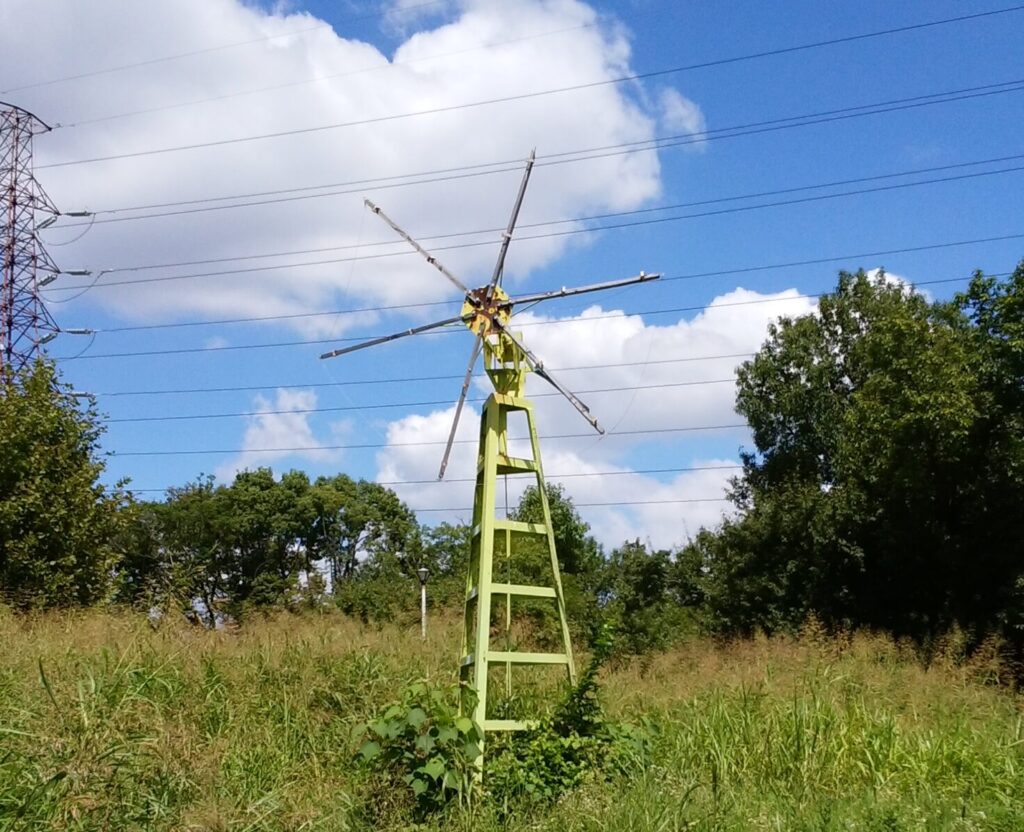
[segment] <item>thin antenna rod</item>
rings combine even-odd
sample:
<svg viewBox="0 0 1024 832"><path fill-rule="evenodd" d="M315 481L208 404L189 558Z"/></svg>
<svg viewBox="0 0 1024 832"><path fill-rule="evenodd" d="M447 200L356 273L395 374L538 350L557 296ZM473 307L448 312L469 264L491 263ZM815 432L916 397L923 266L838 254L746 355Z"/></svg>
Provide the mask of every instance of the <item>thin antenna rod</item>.
<svg viewBox="0 0 1024 832"><path fill-rule="evenodd" d="M452 324L464 322L471 316L461 315L458 316L413 328L389 335L362 342L352 346L341 348L323 354L319 357L324 360L366 348L389 342Z"/></svg>
<svg viewBox="0 0 1024 832"><path fill-rule="evenodd" d="M439 480L443 479L447 467L454 442L460 417L465 403L473 372L483 344L483 336L478 334L473 348L457 405L452 425L438 475Z"/></svg>
<svg viewBox="0 0 1024 832"><path fill-rule="evenodd" d="M539 302L545 300L572 296L592 292L652 281L661 278L661 273L648 274L643 271L637 276L625 279L594 284L580 287L568 288L564 287L559 290L539 293L510 299L501 305L510 307L514 305Z"/></svg>
<svg viewBox="0 0 1024 832"><path fill-rule="evenodd" d="M452 283L464 293L468 295L470 291L467 286L452 273L399 226L384 213L382 209L368 199L364 199L365 205L382 218L386 223L418 252L433 266Z"/></svg>
<svg viewBox="0 0 1024 832"><path fill-rule="evenodd" d="M545 369L542 361L531 351L507 328L495 320L494 324L526 357L535 373L545 380L567 399L596 431L603 435L605 431L590 413L589 407L573 393L560 385Z"/></svg>
<svg viewBox="0 0 1024 832"><path fill-rule="evenodd" d="M528 158L524 174L507 229L503 236L501 247L490 284L491 288L500 285L503 274L503 268L507 252L524 198L531 172L535 162L536 152L535 147Z"/></svg>

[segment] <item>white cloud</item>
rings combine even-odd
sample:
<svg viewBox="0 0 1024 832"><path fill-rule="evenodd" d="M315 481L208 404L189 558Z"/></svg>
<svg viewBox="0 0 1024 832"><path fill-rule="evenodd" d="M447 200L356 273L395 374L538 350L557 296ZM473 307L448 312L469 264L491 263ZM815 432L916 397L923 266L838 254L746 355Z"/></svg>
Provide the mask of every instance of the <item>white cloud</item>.
<svg viewBox="0 0 1024 832"><path fill-rule="evenodd" d="M659 104L661 121L667 132L676 134L685 133L698 136L706 131L706 122L703 113L698 105L672 88L667 88L662 90L659 96ZM706 141L695 142L694 147L705 147Z"/></svg>
<svg viewBox="0 0 1024 832"><path fill-rule="evenodd" d="M246 425L242 441L242 449L239 455L217 468L215 473L218 481L229 483L239 471L269 465L276 460L285 458L302 459L314 462L335 462L341 459L341 450L275 450L271 449L307 448L319 445L332 444L328 439L318 439L309 423L310 411L316 407L317 397L313 391L278 389L273 402L260 395L254 398L254 410L258 415L245 417ZM350 431L351 423L340 420L331 426L331 438L336 439L343 437Z"/></svg>
<svg viewBox="0 0 1024 832"><path fill-rule="evenodd" d="M698 315L662 326L645 322L642 317L594 306L577 315L558 319L529 313L516 317L526 341L564 385L578 394L612 433L740 424L733 407L735 366L761 346L769 323L782 315L796 316L814 311L814 303L792 290L767 295L740 288L717 297ZM734 470L682 470L668 477L636 473L629 452L653 440L651 434L601 438L587 436L587 425L571 406L538 377L530 376L527 393L534 398L539 434L550 437L582 433L583 439L550 438L541 443L546 474L617 472L609 476L570 476L561 481L576 503L636 502L647 505L581 507L580 512L606 547L615 547L628 538L648 539L656 546L679 545L703 525L714 525L730 507L720 499ZM416 484L392 486L414 508L463 508L457 513L424 512L423 520L470 519L479 410L465 410L445 483L418 483L435 478L455 408L396 420L388 426L387 445L377 456L378 481ZM660 468L711 468L736 462L701 453L662 451ZM737 447L747 433L734 429L692 434L734 437ZM511 483L508 504L515 506L526 480ZM477 393L487 392L487 381L478 379ZM583 391L643 387L648 389L621 389L599 394ZM520 442L512 453L529 454ZM653 435L660 442L673 433ZM734 356L708 361L706 356ZM662 359L685 359L662 364ZM519 426L509 432L523 434Z"/></svg>
<svg viewBox="0 0 1024 832"><path fill-rule="evenodd" d="M384 17L383 21L385 28L393 33L405 35L415 26L423 21L445 17L453 13L458 5L452 0L397 0L388 0L384 5Z"/></svg>
<svg viewBox="0 0 1024 832"><path fill-rule="evenodd" d="M894 273L885 271L879 268L875 268L866 271L867 277L874 282L881 274L887 284L901 287L906 295L916 293L922 296L926 301L931 302L934 300L933 295L926 289L916 287L910 279Z"/></svg>
<svg viewBox="0 0 1024 832"><path fill-rule="evenodd" d="M571 108L560 94L444 111L465 103L608 79L630 72L630 44L622 28L576 0L464 0L447 23L411 35L389 58L372 45L338 35L307 13L269 13L237 0L181 0L173 4L12 0L5 4L0 29L0 75L10 89L39 79L25 69L43 66L51 79L88 69L144 62L156 56L207 50L189 57L5 94L49 121L70 125L36 139L37 175L60 207L100 210L363 180L399 173L522 158L535 146L541 154L650 139L660 112L639 88L610 84L573 92ZM100 281L288 265L282 269L91 290L77 304L99 304L133 321L291 314L379 303L405 303L444 297L446 285L362 207L367 194L415 236L504 226L521 172L515 163L505 173L408 187L356 187L354 193L247 208L96 225L61 256L67 261L100 269L309 249L330 249L311 254L138 272L114 271ZM638 207L660 194L660 167L654 151L537 169L524 207L522 223ZM81 159L435 110L432 115L202 149L59 167L45 166ZM485 281L500 235L488 233L465 239L486 246L439 252L443 260L472 286ZM507 267L510 282L559 256L570 242L558 237L518 243ZM323 318L294 318L289 324L306 332L325 333ZM311 265L295 264L400 251L404 256ZM348 316L334 319L329 333L338 334L367 320ZM683 119L685 98L664 92L674 119ZM154 112L99 121L93 119L162 107ZM51 229L55 240L72 229ZM225 50L215 46L257 41Z"/></svg>

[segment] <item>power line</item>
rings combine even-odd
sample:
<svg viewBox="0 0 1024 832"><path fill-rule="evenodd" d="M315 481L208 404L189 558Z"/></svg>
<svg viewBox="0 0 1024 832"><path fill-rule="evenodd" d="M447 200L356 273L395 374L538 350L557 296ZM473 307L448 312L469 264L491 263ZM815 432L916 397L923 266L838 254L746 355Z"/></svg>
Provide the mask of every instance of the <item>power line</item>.
<svg viewBox="0 0 1024 832"><path fill-rule="evenodd" d="M770 270L820 264L871 257L886 256L993 242L1000 242L1024 238L1024 234L1013 234L992 237L852 254L730 269L661 277L659 283L746 274ZM157 324L136 325L107 328L96 328L95 332L114 333L195 326L220 325L299 319L350 314L404 310L450 305L453 299L426 302L314 312L202 321L191 321Z"/></svg>
<svg viewBox="0 0 1024 832"><path fill-rule="evenodd" d="M252 344L228 345L104 353L63 357L62 361L191 354L195 353L218 352L331 344L371 340L376 335L367 335ZM776 303L802 299L817 299L824 293L800 294L746 301L729 302L716 304L715 308L755 305L766 303ZM629 313L633 315L656 315L705 310L708 304L647 310ZM518 324L521 328L576 323L575 319L524 322ZM964 281L971 278L966 277L915 282L913 286L933 285ZM462 331L462 326L455 325L449 328L439 328L433 331L434 335L451 334ZM618 318L619 313L589 317L588 321Z"/></svg>
<svg viewBox="0 0 1024 832"><path fill-rule="evenodd" d="M367 443L266 448L196 449L149 451L123 451L114 453L116 457L236 454L244 453L260 454L267 453L292 453L314 451L369 449L428 446L443 446L447 444L446 440L385 443ZM609 432L601 442L608 438L633 436L743 429L749 426L745 423L667 428ZM550 435L539 438L543 441L584 438L593 440L594 433L585 433ZM477 444L477 439L455 440L454 444ZM508 437L512 441L526 441L529 437Z"/></svg>
<svg viewBox="0 0 1024 832"><path fill-rule="evenodd" d="M452 405L450 398L442 400L403 402L376 404L269 410L205 414L166 414L157 416L130 417L106 419L106 423L130 423L203 420L226 418L253 417L278 415L353 412L396 408ZM734 377L723 379L717 379L602 388L574 391L580 395L673 388L729 383L735 383ZM559 396L562 394L553 392L532 394L531 399ZM471 397L466 400L472 402L484 402L487 397Z"/></svg>
<svg viewBox="0 0 1024 832"><path fill-rule="evenodd" d="M574 502L574 506L578 508L631 506L648 505L662 505L696 503L717 502L730 502L730 498L726 497L718 498L685 498L658 500L617 501L582 503ZM461 507L429 508L408 508L415 513L442 512L471 512L473 507Z"/></svg>
<svg viewBox="0 0 1024 832"><path fill-rule="evenodd" d="M322 29L333 29L332 25L326 22L322 22L315 25L283 33L227 44L179 53L82 73L26 84L0 91L0 94L15 92L79 80L160 63L168 62L195 56L289 37ZM392 12L403 13L431 6L441 5L445 0L432 0L411 6L346 18L345 22L356 22L368 19L373 19Z"/></svg>
<svg viewBox="0 0 1024 832"><path fill-rule="evenodd" d="M575 472L560 474L545 474L546 480L558 480L582 477L600 477L692 472L726 470L741 470L744 466L737 464L728 465L700 466L589 472ZM440 479L375 481L375 484L385 486L418 485L449 485L476 482L474 477ZM128 488L134 493L164 493L174 486L163 488ZM533 476L528 474L509 474L508 477Z"/></svg>
<svg viewBox="0 0 1024 832"><path fill-rule="evenodd" d="M631 228L773 208L791 206L918 187L933 184L942 184L1024 171L1024 164L990 171L982 171L831 193L675 215L649 218L516 236L517 241L547 239ZM92 288L99 289L122 286L257 273L414 255L414 252L403 249L390 252L363 254L286 264L247 267L207 272L126 279L95 284ZM431 247L433 252L458 250L494 245L494 240L459 243ZM459 232L422 238L423 241L480 234L485 232ZM650 209L636 209L619 213L614 216L634 216L649 213ZM81 283L69 286L55 288L54 291L73 292L83 288ZM586 221L582 218L556 220L546 225ZM401 243L370 244L399 246Z"/></svg>
<svg viewBox="0 0 1024 832"><path fill-rule="evenodd" d="M630 142L552 153L540 156L535 166L545 167L606 158L640 151L659 150L711 141L779 131L978 98L1024 90L1024 79L1010 81L823 111L707 130L700 133L675 134ZM458 180L521 170L521 160L498 161L320 185L299 187L227 196L218 196L94 211L90 221L64 224L63 228L166 217L283 203L364 192L371 186L372 191ZM95 215L118 214L149 210L152 213L96 219ZM152 211L157 208L178 208L182 210ZM205 205L210 202L231 203L218 205Z"/></svg>
<svg viewBox="0 0 1024 832"><path fill-rule="evenodd" d="M165 389L103 392L94 394L99 397L208 393L241 392L275 389L299 389L329 387L422 382L427 381L461 380L462 374L395 378L384 378L323 382L275 384L206 388ZM754 353L747 352L706 356L696 356L651 360L640 362L627 362L571 366L567 367L546 367L552 372L566 372L582 370L618 368L714 360L723 360L752 357Z"/></svg>
<svg viewBox="0 0 1024 832"><path fill-rule="evenodd" d="M295 81L271 85L188 101L96 117L58 125L65 128L73 128L125 118L227 100L239 97L297 87L319 82L391 69L397 66L406 66L537 39L596 27L600 23L592 22L499 41L492 41L468 48L403 60L392 60L385 63L348 71L316 76ZM646 13L638 13L638 18Z"/></svg>
<svg viewBox="0 0 1024 832"><path fill-rule="evenodd" d="M683 72L794 53L951 24L1024 10L1024 4L949 18L836 38L708 61L567 86L397 114L393 114L330 124L181 145L66 161L37 167L42 168L59 167L140 157L207 148L320 132L349 127L376 124L426 115L432 115L602 87L645 80Z"/></svg>

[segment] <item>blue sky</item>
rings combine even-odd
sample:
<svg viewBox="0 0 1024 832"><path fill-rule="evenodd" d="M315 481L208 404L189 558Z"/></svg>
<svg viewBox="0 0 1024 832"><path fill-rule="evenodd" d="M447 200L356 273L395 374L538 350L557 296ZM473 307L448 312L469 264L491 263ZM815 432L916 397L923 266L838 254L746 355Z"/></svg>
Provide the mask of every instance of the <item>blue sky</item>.
<svg viewBox="0 0 1024 832"><path fill-rule="evenodd" d="M832 288L838 268L882 268L945 299L975 270L1008 273L1023 253L1020 141L1023 10L758 58L750 55L1007 8L994 2L630 2L296 3L260 6L228 0L190 0L158 6L13 0L0 11L0 98L30 109L58 129L35 140L37 177L62 210L94 210L95 224L69 217L42 233L61 267L106 270L94 288L68 275L45 291L60 325L97 329L94 340L63 336L49 346L69 382L96 395L108 422L109 478L128 477L145 498L209 472L227 480L240 467L302 468L314 475L342 472L388 482L428 521L467 518L478 400L466 415L449 482L431 485L443 442L472 340L465 331L415 338L323 363L317 356L343 338L368 337L457 313L458 294L361 206L368 195L418 238L486 229L486 233L426 242L471 286L486 282L520 177L520 161L536 146L538 159L506 270L512 294L662 271L663 282L542 306L520 316L524 337L571 388L579 393L614 436L599 440L566 402L550 395L537 398L547 472L561 480L605 544L639 536L659 545L675 545L728 509L722 491L748 435L731 409L734 356L756 350L772 317L813 310L813 294ZM555 154L631 143L633 151L559 165ZM272 192L223 202L278 201L211 211L212 201L135 211L136 207ZM595 82L601 86L479 106L469 104ZM768 130L751 126L829 112L819 123ZM705 63L717 64L618 84L613 79ZM655 150L641 141L680 136L683 143ZM160 153L150 151L239 138L248 140ZM416 184L390 177L445 169Z"/></svg>

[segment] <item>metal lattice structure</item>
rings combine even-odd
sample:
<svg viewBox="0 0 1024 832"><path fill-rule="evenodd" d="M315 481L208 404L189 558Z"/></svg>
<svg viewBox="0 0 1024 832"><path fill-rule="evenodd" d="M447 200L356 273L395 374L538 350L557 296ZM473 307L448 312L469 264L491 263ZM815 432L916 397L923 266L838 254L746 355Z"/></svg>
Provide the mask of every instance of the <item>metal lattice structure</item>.
<svg viewBox="0 0 1024 832"><path fill-rule="evenodd" d="M476 469L471 545L466 587L463 636L459 669L461 681L476 692L463 700L463 711L470 714L483 732L523 730L533 722L528 719L494 719L488 709L491 668L503 669L507 697L512 695L512 666L553 666L565 668L567 682L575 683L576 676L551 514L546 490L532 403L525 396L526 379L531 371L556 388L599 434L604 432L585 404L556 380L510 325L514 306L655 280L661 275L643 273L627 279L512 298L501 288L504 264L535 160L531 153L489 283L472 290L368 199L365 203L465 296L461 312L456 316L325 353L321 358L330 358L409 336L462 323L476 336L440 468L439 478L443 478L456 437L458 424L478 360L483 352L486 372L494 389L482 407ZM556 611L562 649L554 652L519 651L510 648L513 599L550 600ZM514 561L517 544L527 537L543 544L550 569L544 585L527 585L495 580L495 557L499 542L508 567ZM531 474L537 487L543 520L538 523L519 522L497 514L498 477ZM531 456L524 458L510 455L508 428L510 414L524 414ZM493 599L503 602L505 641L504 649L492 649Z"/></svg>
<svg viewBox="0 0 1024 832"><path fill-rule="evenodd" d="M52 129L34 115L16 106L0 103L0 249L0 263L2 267L2 295L0 299L0 373L16 373L32 361L41 345L55 337L59 329L47 310L39 294L39 288L54 279L59 270L47 254L38 236L37 215L43 213L56 217L59 213L34 177L32 162L32 142L35 135Z"/></svg>

